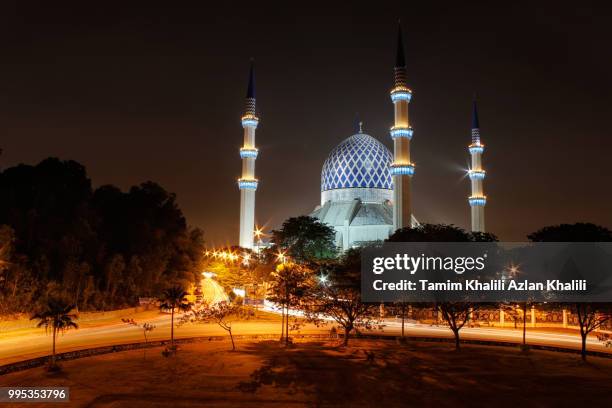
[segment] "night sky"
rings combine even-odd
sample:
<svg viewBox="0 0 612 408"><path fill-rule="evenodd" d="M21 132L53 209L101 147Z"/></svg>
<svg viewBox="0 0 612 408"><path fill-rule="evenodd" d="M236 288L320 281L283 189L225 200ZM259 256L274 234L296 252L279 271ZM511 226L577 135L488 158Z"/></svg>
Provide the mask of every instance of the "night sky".
<svg viewBox="0 0 612 408"><path fill-rule="evenodd" d="M571 9L559 2L508 3L508 7L420 1L345 3L286 2L286 8L255 2L243 6L236 2L199 2L193 8L169 1L136 3L82 2L59 7L60 2L20 2L0 4L0 146L5 150L0 162L3 168L23 162L33 164L48 156L77 160L86 166L95 186L112 183L124 188L151 179L175 194L190 224L203 228L210 245L238 242L239 192L235 181L242 171L238 150L242 143L241 117L250 56L256 59L257 104L259 114L257 176L260 180L256 204L257 222L273 229L289 216L308 213L320 202L320 170L331 148L353 133L356 113L364 121L364 130L391 148L388 130L394 119L390 98L398 16L404 24L408 79L414 93L410 108L413 129L412 158L417 167L413 183L415 216L422 222L441 222L469 226L467 166L472 93L478 93L482 141L488 147L484 154L487 230L506 240L524 241L526 234L542 226L564 222L590 221L612 227L611 139L612 95L611 11L574 3Z"/></svg>

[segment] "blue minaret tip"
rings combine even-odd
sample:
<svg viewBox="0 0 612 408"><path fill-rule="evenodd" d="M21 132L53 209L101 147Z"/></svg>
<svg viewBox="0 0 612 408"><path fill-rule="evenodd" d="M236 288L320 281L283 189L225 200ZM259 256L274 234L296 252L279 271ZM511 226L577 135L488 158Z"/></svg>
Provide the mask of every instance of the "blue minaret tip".
<svg viewBox="0 0 612 408"><path fill-rule="evenodd" d="M249 79L247 91L246 98L255 98L255 94L254 73L254 60L252 57L250 61Z"/></svg>
<svg viewBox="0 0 612 408"><path fill-rule="evenodd" d="M473 104L472 123L472 129L479 129L479 121L478 117L477 104L476 95L474 94L473 100Z"/></svg>
<svg viewBox="0 0 612 408"><path fill-rule="evenodd" d="M398 34L397 49L396 62L395 66L398 67L406 67L404 51L403 38L402 32L401 21L398 20Z"/></svg>

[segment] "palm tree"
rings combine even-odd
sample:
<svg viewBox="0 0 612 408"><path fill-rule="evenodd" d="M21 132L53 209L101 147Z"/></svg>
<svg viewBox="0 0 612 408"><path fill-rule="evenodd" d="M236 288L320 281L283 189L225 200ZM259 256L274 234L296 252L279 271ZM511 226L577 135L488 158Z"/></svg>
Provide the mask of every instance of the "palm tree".
<svg viewBox="0 0 612 408"><path fill-rule="evenodd" d="M171 349L174 350L174 318L175 310L186 311L190 309L191 305L186 298L187 292L179 284L163 291L162 295L159 300L161 310L171 310Z"/></svg>
<svg viewBox="0 0 612 408"><path fill-rule="evenodd" d="M52 349L52 354L49 369L57 369L56 360L56 340L58 332L63 332L72 328L78 329L78 325L73 320L78 318L77 314L71 313L75 308L75 304L70 304L61 299L49 298L43 309L32 316L30 320L40 320L36 327L44 327L47 332L51 327L53 336Z"/></svg>

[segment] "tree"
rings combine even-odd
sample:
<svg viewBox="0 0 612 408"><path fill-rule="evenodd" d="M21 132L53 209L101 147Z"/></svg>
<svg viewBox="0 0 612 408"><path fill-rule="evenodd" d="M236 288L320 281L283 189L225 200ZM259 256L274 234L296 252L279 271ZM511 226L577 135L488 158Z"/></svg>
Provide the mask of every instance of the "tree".
<svg viewBox="0 0 612 408"><path fill-rule="evenodd" d="M441 313L444 320L453 333L455 340L455 349L460 351L460 331L471 318L475 308L479 305L468 302L439 302L437 308Z"/></svg>
<svg viewBox="0 0 612 408"><path fill-rule="evenodd" d="M587 356L586 349L586 341L589 333L599 328L612 319L612 305L608 304L586 303L575 303L574 306L577 316L580 328L581 340L581 357L583 361L586 361Z"/></svg>
<svg viewBox="0 0 612 408"><path fill-rule="evenodd" d="M288 345L289 341L289 308L299 306L301 301L305 298L313 284L312 273L309 269L294 263L282 263L276 266L276 270L272 275L270 290L269 300L281 305L282 309L282 329L281 340L284 333L285 337L285 344Z"/></svg>
<svg viewBox="0 0 612 408"><path fill-rule="evenodd" d="M239 305L228 302L221 302L212 305L208 304L204 304L200 309L194 311L189 315L182 318L181 323L191 322L192 323L216 323L224 330L228 332L232 345L232 351L235 351L235 344L232 329L232 321L229 319L233 316L240 317L243 307Z"/></svg>
<svg viewBox="0 0 612 408"><path fill-rule="evenodd" d="M164 290L161 297L159 298L161 310L171 310L171 345L170 349L173 351L176 349L174 343L174 320L175 310L180 311L188 311L191 307L191 305L186 298L187 294L181 285L176 285Z"/></svg>
<svg viewBox="0 0 612 408"><path fill-rule="evenodd" d="M61 296L71 300L80 309L101 309L137 305L139 297L150 297L160 293L168 282L181 283L186 287L196 281L203 250L203 236L201 230L189 228L173 194L152 181L131 187L126 193L115 186L102 186L94 190L84 167L77 162L48 158L35 165L20 165L0 171L0 246L8 242L9 267L0 272L0 312L33 312L34 300L44 296L49 285L59 285Z"/></svg>
<svg viewBox="0 0 612 408"><path fill-rule="evenodd" d="M137 323L133 318L121 318L122 322L132 326L139 328L143 331L143 335L145 340L145 347L149 347L148 346L148 341L147 332L149 332L153 331L156 327L156 326L146 322L142 324ZM146 358L146 348L145 349L144 354L144 358Z"/></svg>
<svg viewBox="0 0 612 408"><path fill-rule="evenodd" d="M453 225L439 224L423 224L415 228L405 228L399 229L388 238L387 242L493 242L497 241L497 237L493 234L476 232L471 233ZM460 331L482 304L476 299L471 299L467 298L463 301L459 302L437 302L435 307L441 314L445 322L453 333L455 340L455 346L456 350L460 350Z"/></svg>
<svg viewBox="0 0 612 408"><path fill-rule="evenodd" d="M287 251L288 255L296 261L300 263L316 262L323 259L330 259L336 257L337 249L335 243L335 231L331 226L321 223L317 218L306 216L300 216L287 219L283 224L280 230L276 230L272 231L272 241L277 251L279 249Z"/></svg>
<svg viewBox="0 0 612 408"><path fill-rule="evenodd" d="M573 224L563 224L545 227L528 235L528 239L534 242L612 242L612 231L604 227L589 223L577 223ZM586 361L587 355L586 341L589 334L598 328L610 319L611 311L611 304L582 303L574 303L573 308L577 314L580 328L581 342L581 358Z"/></svg>
<svg viewBox="0 0 612 408"><path fill-rule="evenodd" d="M405 335L405 321L407 314L408 309L409 310L410 306L407 302L403 301L397 301L393 306L393 308L395 312L399 312L399 314L401 318L401 338L404 339Z"/></svg>
<svg viewBox="0 0 612 408"><path fill-rule="evenodd" d="M58 370L59 368L56 362L56 340L58 332L64 332L72 328L77 329L79 325L74 321L78 316L75 314L71 313L76 306L68 303L61 299L49 298L44 308L32 316L30 320L40 320L36 327L44 327L46 331L51 330L53 338L52 345L52 354L49 366L49 370Z"/></svg>
<svg viewBox="0 0 612 408"><path fill-rule="evenodd" d="M310 301L305 305L307 314L310 320L318 322L321 316L329 316L344 329L344 336L343 345L348 346L350 333L360 327L371 328L374 323L373 315L376 305L361 302L360 277L361 249L348 249L338 262L331 265L325 280L321 280L312 292Z"/></svg>

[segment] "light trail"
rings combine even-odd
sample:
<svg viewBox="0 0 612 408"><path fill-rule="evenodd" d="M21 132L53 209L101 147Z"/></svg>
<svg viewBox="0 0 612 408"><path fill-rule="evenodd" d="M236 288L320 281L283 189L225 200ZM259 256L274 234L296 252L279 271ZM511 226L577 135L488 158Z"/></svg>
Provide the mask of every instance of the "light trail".
<svg viewBox="0 0 612 408"><path fill-rule="evenodd" d="M72 330L58 336L57 353L82 349L144 341L141 330L122 323L115 323L102 326ZM0 365L32 358L49 355L52 338L41 329L21 330L13 332L4 332L0 338ZM533 345L560 347L579 350L581 345L580 334L557 333L540 328L527 328L527 343ZM465 327L460 331L462 339L522 343L522 329L494 328L475 328ZM280 320L256 320L234 321L233 332L237 335L261 335L280 334L281 327ZM452 338L452 333L447 327L409 322L405 322L405 335L412 337ZM182 325L175 330L176 338L182 338L202 336L225 336L227 333L215 324ZM150 341L169 340L170 315L162 315L144 321L155 325L156 329L148 334ZM382 320L383 329L364 331L364 333L398 336L401 331L401 322L394 318ZM586 343L589 351L612 353L612 348L590 336ZM305 324L298 332L302 334L329 334L330 326L317 327L312 324ZM278 313L272 304L263 309Z"/></svg>

